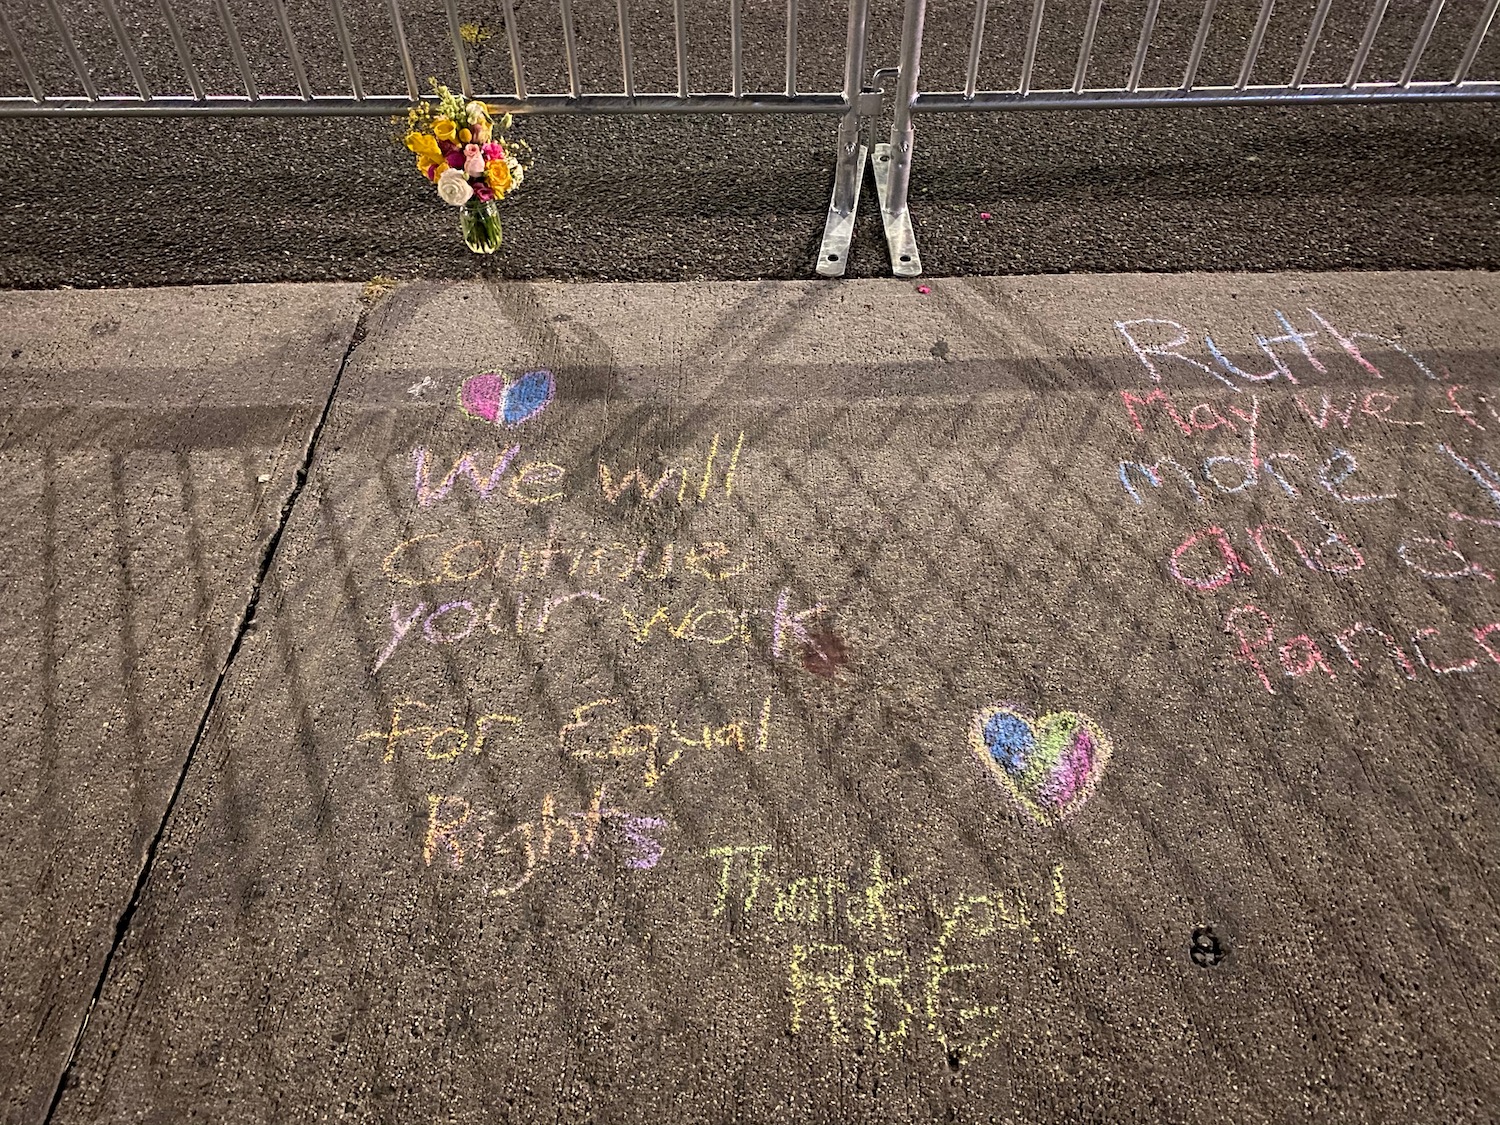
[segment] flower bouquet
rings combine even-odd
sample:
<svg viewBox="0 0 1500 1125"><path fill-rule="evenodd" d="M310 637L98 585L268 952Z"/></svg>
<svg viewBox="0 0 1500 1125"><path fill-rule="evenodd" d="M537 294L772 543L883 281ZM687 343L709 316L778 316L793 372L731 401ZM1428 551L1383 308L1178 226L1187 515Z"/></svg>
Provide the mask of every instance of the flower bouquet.
<svg viewBox="0 0 1500 1125"><path fill-rule="evenodd" d="M460 227L466 245L476 253L492 254L501 246L502 232L498 203L522 184L529 152L523 142L506 140L503 132L511 127L512 119L508 113L497 122L484 102L466 101L433 80L437 102L424 101L407 112L404 145L416 156L417 170L436 186L437 194L445 202L460 209Z"/></svg>

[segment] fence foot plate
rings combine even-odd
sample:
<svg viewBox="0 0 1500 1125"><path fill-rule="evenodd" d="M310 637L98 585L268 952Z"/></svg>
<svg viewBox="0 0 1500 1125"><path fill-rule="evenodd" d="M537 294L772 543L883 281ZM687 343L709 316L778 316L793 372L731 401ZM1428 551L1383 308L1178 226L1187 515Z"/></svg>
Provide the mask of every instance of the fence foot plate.
<svg viewBox="0 0 1500 1125"><path fill-rule="evenodd" d="M922 273L920 257L908 209L897 215L893 215L887 208L889 170L890 166L890 144L881 143L875 147L873 165L882 218L894 277L915 277Z"/></svg>
<svg viewBox="0 0 1500 1125"><path fill-rule="evenodd" d="M857 170L855 174L853 198L848 213L840 213L831 202L816 266L817 275L827 277L839 277L844 275L856 220L860 189L868 154L867 146L860 145Z"/></svg>

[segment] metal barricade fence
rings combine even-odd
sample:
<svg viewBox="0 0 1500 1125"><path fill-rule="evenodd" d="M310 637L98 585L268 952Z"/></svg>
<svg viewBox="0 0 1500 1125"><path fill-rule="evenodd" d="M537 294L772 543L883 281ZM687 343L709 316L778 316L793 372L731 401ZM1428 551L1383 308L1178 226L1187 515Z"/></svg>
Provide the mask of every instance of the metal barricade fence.
<svg viewBox="0 0 1500 1125"><path fill-rule="evenodd" d="M33 0L19 24L0 5L0 52L9 57L11 93L0 88L0 118L240 116L375 116L399 114L424 97L406 25L417 0L324 0L327 28L336 37L346 89L319 89L310 74L312 56L305 58L285 0L272 0L255 14L274 17L282 61L295 82L297 93L272 93L261 87L254 55L227 0L212 0L212 21L216 25L238 89L213 89L204 76L204 65L224 62L193 51L183 16L192 0L155 0L155 12L135 13L135 34L128 31L118 0L97 0L112 36L115 69L129 80L127 92L106 90L79 44L79 23L70 24L58 0ZM818 261L843 273L865 150L858 144L869 0L849 0L843 87L837 91L803 92L798 89L799 1L785 0L784 88L775 91L746 89L742 0L725 0L729 27L728 90L704 92L689 89L689 0L671 0L676 89L665 93L639 90L629 0L615 0L620 87L607 92L585 92L580 77L580 54L572 0L557 0L555 29L566 74L567 93L537 93L530 89L514 0L487 0L483 6L501 14L514 90L498 92L476 90L470 66L470 46L456 0L441 0L458 90L515 114L567 114L804 113L840 115L838 159L826 237ZM388 64L398 58L405 90L373 90L357 61L351 14L369 15L370 8L382 13ZM175 93L151 87L142 53L147 18L156 43L170 42L181 85ZM74 88L59 90L32 62L44 53Z"/></svg>
<svg viewBox="0 0 1500 1125"><path fill-rule="evenodd" d="M1283 105L1331 103L1381 103L1500 99L1500 81L1469 78L1500 5L1500 0L1485 0L1472 27L1464 27L1463 48L1452 70L1439 79L1416 79L1445 7L1445 0L1430 0L1398 74L1383 80L1368 80L1365 70L1393 0L1372 0L1347 70L1340 82L1307 82L1309 71L1329 19L1334 0L1318 0L1305 30L1299 27L1301 46L1286 83L1252 84L1271 22L1275 0L1261 0L1232 83L1199 84L1200 71L1221 0L1204 0L1191 48L1176 86L1142 85L1162 0L1146 0L1127 80L1122 86L1092 88L1086 85L1104 0L1090 0L1069 86L1037 89L1033 85L1044 28L1046 0L1032 0L1016 86L1008 89L982 89L978 78L991 0L974 0L963 90L922 92L919 81L927 0L906 0L893 123L889 143L873 146L877 185L893 274L914 277L922 270L907 203L914 148L913 114L925 112L1135 108L1180 106Z"/></svg>
<svg viewBox="0 0 1500 1125"><path fill-rule="evenodd" d="M1205 0L1179 84L1143 85L1162 0L1146 0L1127 81L1121 86L1087 87L1105 0L1089 0L1070 85L1053 88L1034 86L1046 18L1046 0L1006 0L1018 14L1029 3L1017 82L1011 89L981 88L980 73L992 0L974 0L963 90L923 91L920 80L927 0L905 0L898 66L880 68L865 79L870 0L849 0L841 91L798 91L799 0L785 0L785 84L777 91L745 89L743 0L726 0L729 29L728 91L692 92L689 82L688 0L671 0L676 89L665 93L639 91L629 0L615 0L620 88L604 93L583 90L573 0L557 0L557 25L568 93L536 93L529 89L514 0L498 0L513 84L511 92L476 91L458 0L440 0L458 86L462 93L516 114L824 113L840 115L832 195L815 270L824 277L844 274L866 164L871 162L894 275L920 275L920 256L907 204L914 151L913 114L932 112L1500 99L1500 82L1469 78L1500 4L1500 0L1485 0L1453 71L1441 81L1416 77L1448 0L1430 0L1398 76L1381 81L1366 80L1364 71L1393 0L1373 0L1347 72L1341 82L1306 81L1335 0L1317 0L1288 82L1252 85L1276 0L1261 0L1232 84L1199 84L1200 69L1222 0ZM395 115L423 97L405 18L421 0L354 0L321 0L337 45L347 91L319 91L309 73L285 0L268 3L297 94L265 92L228 0L195 0L210 5L239 88L215 91L204 77L201 54L194 53L180 13L191 0L155 0L157 40L165 31L187 92L153 90L141 52L147 32L130 33L117 0L98 0L133 92L103 90L57 0L29 0L27 17L19 27L0 1L0 44L25 94L0 92L0 118ZM405 91L370 91L357 59L351 13L370 18L355 2L382 15L389 63L398 60ZM50 39L50 55L81 93L49 90L30 59L44 37ZM887 93L880 82L895 78L890 142L874 143Z"/></svg>

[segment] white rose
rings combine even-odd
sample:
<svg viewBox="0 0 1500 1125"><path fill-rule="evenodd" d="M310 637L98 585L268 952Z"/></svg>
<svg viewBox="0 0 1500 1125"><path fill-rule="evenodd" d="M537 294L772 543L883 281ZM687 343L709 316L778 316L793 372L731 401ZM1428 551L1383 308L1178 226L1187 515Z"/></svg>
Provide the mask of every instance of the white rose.
<svg viewBox="0 0 1500 1125"><path fill-rule="evenodd" d="M462 206L472 198L473 191L464 174L461 170L449 167L437 178L437 191L443 201L454 206Z"/></svg>

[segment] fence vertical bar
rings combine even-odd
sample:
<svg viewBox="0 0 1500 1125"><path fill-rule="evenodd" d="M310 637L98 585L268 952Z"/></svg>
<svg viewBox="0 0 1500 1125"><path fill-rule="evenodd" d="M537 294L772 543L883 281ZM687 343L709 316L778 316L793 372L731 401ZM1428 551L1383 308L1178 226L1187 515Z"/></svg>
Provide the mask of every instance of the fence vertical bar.
<svg viewBox="0 0 1500 1125"><path fill-rule="evenodd" d="M875 170L884 227L894 275L900 277L918 276L921 272L921 263L908 208L909 183L914 151L914 131L912 123L912 108L918 92L926 0L906 0L897 86L890 145L877 147ZM1096 7L1103 1L1095 0Z"/></svg>
<svg viewBox="0 0 1500 1125"><path fill-rule="evenodd" d="M1275 0L1262 0L1262 6L1242 63L1241 71L1234 89L1243 91L1248 84L1263 43L1274 5Z"/></svg>
<svg viewBox="0 0 1500 1125"><path fill-rule="evenodd" d="M285 0L272 0L287 48L290 62L303 99L311 102L313 94L304 68L285 6Z"/></svg>
<svg viewBox="0 0 1500 1125"><path fill-rule="evenodd" d="M622 78L626 97L631 98L635 97L633 63L633 51L628 0L617 0L617 8L621 56Z"/></svg>
<svg viewBox="0 0 1500 1125"><path fill-rule="evenodd" d="M834 203L840 212L852 212L858 189L858 178L851 172L863 162L858 159L860 117L858 103L863 86L869 0L850 0L849 37L842 96L847 107L841 120L839 134L839 166L836 175Z"/></svg>
<svg viewBox="0 0 1500 1125"><path fill-rule="evenodd" d="M1456 86L1464 82L1500 6L1500 0L1490 0L1484 10L1455 73L1451 84Z"/></svg>
<svg viewBox="0 0 1500 1125"><path fill-rule="evenodd" d="M730 8L731 50L731 92L734 97L743 97L743 50L740 0L729 0Z"/></svg>
<svg viewBox="0 0 1500 1125"><path fill-rule="evenodd" d="M1072 89L1075 94L1082 91L1102 8L1103 0L1091 0L1090 8L1079 53Z"/></svg>
<svg viewBox="0 0 1500 1125"><path fill-rule="evenodd" d="M240 39L237 27L225 0L215 0L215 7L225 31L226 38L242 80L245 84L249 100L254 102L259 100L260 95Z"/></svg>
<svg viewBox="0 0 1500 1125"><path fill-rule="evenodd" d="M688 94L688 82L686 53L687 49L687 33L684 0L674 0L675 38L676 60L679 98L686 98Z"/></svg>
<svg viewBox="0 0 1500 1125"><path fill-rule="evenodd" d="M988 0L976 0L975 15L972 31L964 96L970 99L974 97L977 86L978 73L987 13Z"/></svg>
<svg viewBox="0 0 1500 1125"><path fill-rule="evenodd" d="M388 0L387 4L408 88L409 96L414 103L420 100L421 95L399 8L399 0Z"/></svg>
<svg viewBox="0 0 1500 1125"><path fill-rule="evenodd" d="M33 99L39 103L44 101L43 92L23 53L17 36L4 12L0 10L0 30L3 34L9 50Z"/></svg>
<svg viewBox="0 0 1500 1125"><path fill-rule="evenodd" d="M468 67L466 49L462 34L461 24L455 0L445 0L450 36L455 54L455 59L460 88L463 96L467 99L472 97L473 91Z"/></svg>
<svg viewBox="0 0 1500 1125"><path fill-rule="evenodd" d="M503 6L509 52L511 57L514 83L517 98L524 101L527 97L527 89L525 81L523 59L520 47L513 0L503 0Z"/></svg>
<svg viewBox="0 0 1500 1125"><path fill-rule="evenodd" d="M1206 0L1189 60L1180 89L1185 90L1193 89L1217 5L1217 0Z"/></svg>
<svg viewBox="0 0 1500 1125"><path fill-rule="evenodd" d="M852 238L860 187L868 151L860 140L861 122L860 103L864 79L869 0L849 0L849 9L843 89L842 95L845 108L838 127L835 178L823 237L815 270L821 276L842 276L846 269L848 250Z"/></svg>
<svg viewBox="0 0 1500 1125"><path fill-rule="evenodd" d="M341 0L330 0L337 35L339 39L351 85L351 90L356 100L363 101L365 96Z"/></svg>
<svg viewBox="0 0 1500 1125"><path fill-rule="evenodd" d="M99 93L65 22L56 0L46 0L48 10L52 20L57 27L70 62L90 101L99 101Z"/></svg>
<svg viewBox="0 0 1500 1125"><path fill-rule="evenodd" d="M578 68L576 35L572 7L572 0L559 0L560 13L564 37L565 60L569 77L570 95L576 99L581 93L581 86Z"/></svg>
<svg viewBox="0 0 1500 1125"><path fill-rule="evenodd" d="M1333 0L1321 0L1311 20L1305 42L1297 63L1291 83L1293 89L1300 88L1304 80Z"/></svg>
<svg viewBox="0 0 1500 1125"><path fill-rule="evenodd" d="M571 0L559 0L560 15L564 38L565 63L568 72L570 93L572 97L578 97L582 91L578 69L576 33Z"/></svg>
<svg viewBox="0 0 1500 1125"><path fill-rule="evenodd" d="M170 0L159 0L159 5L183 68L184 74L195 99L200 102L206 100L205 91L192 57L190 49Z"/></svg>
<svg viewBox="0 0 1500 1125"><path fill-rule="evenodd" d="M1033 0L1032 16L1028 33L1019 85L1019 92L1024 95L1030 92L1030 86L1043 18L1045 0Z"/></svg>
<svg viewBox="0 0 1500 1125"><path fill-rule="evenodd" d="M789 98L796 95L797 45L798 0L787 0L786 59L786 93Z"/></svg>
<svg viewBox="0 0 1500 1125"><path fill-rule="evenodd" d="M1388 6L1390 0L1375 0L1365 30L1349 72L1344 83L1345 87L1352 88L1357 84Z"/></svg>
<svg viewBox="0 0 1500 1125"><path fill-rule="evenodd" d="M114 0L102 0L106 15L141 99L149 101L152 97L139 61L134 50L130 45L128 37Z"/></svg>
<svg viewBox="0 0 1500 1125"><path fill-rule="evenodd" d="M1127 90L1133 93L1138 89L1147 57L1150 43L1159 10L1160 0L1149 0L1147 10L1143 21L1142 30L1127 86Z"/></svg>
<svg viewBox="0 0 1500 1125"><path fill-rule="evenodd" d="M1439 16L1444 6L1444 0L1432 0L1425 20L1414 42L1398 84L1403 88L1408 87L1414 76L1416 69L1429 42Z"/></svg>

